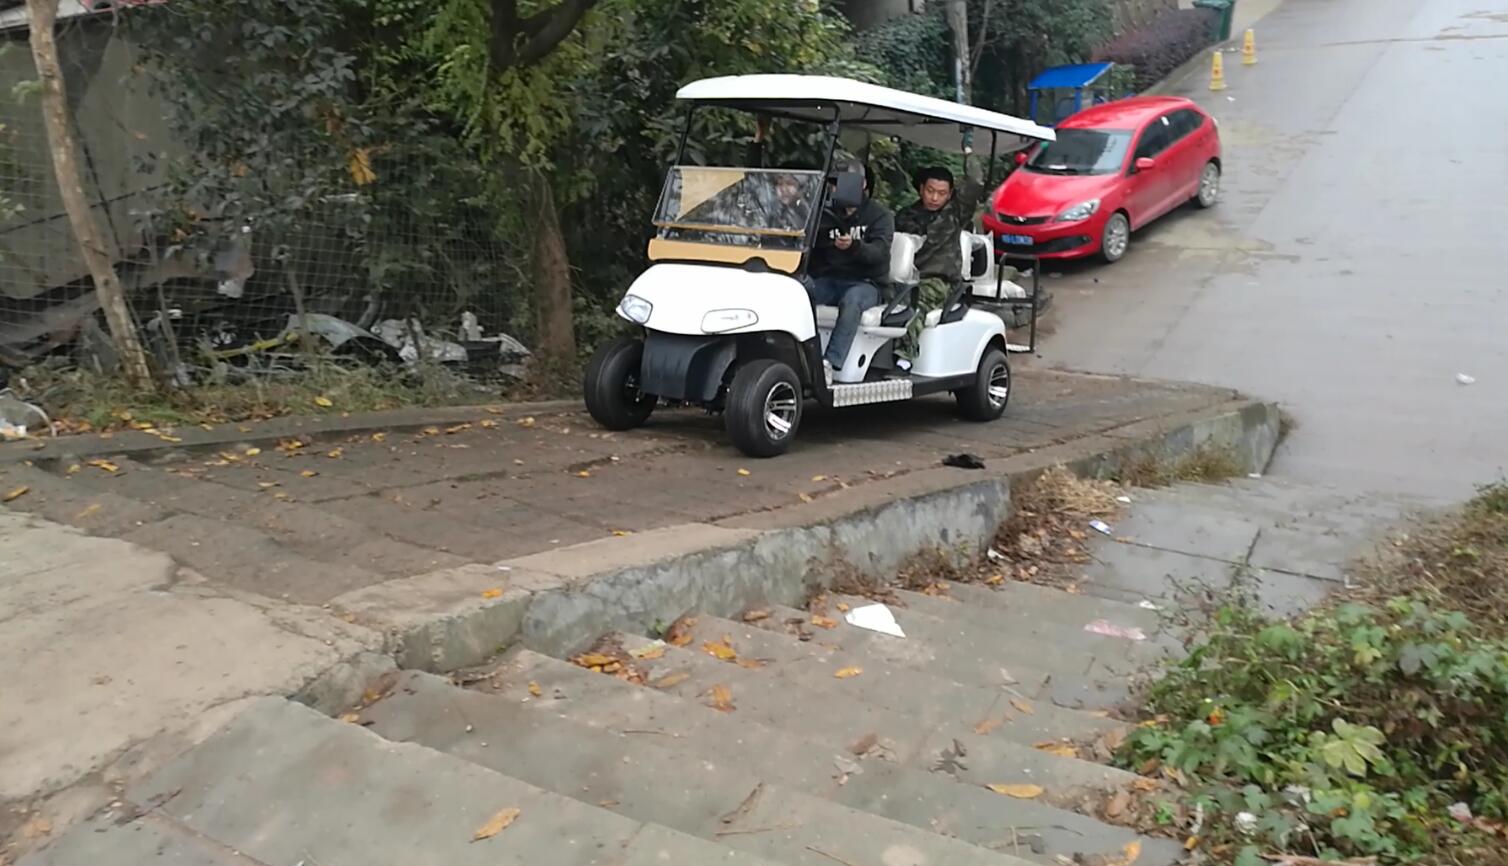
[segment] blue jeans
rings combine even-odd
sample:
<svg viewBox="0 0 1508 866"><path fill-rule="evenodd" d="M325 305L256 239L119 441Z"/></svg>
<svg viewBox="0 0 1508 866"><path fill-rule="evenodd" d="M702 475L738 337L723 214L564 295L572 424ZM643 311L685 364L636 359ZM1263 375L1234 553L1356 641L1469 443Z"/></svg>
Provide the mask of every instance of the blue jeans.
<svg viewBox="0 0 1508 866"><path fill-rule="evenodd" d="M808 282L806 287L814 305L835 306L840 310L823 357L836 369L842 367L857 332L864 309L880 304L881 294L878 288L866 281L847 278L822 277Z"/></svg>

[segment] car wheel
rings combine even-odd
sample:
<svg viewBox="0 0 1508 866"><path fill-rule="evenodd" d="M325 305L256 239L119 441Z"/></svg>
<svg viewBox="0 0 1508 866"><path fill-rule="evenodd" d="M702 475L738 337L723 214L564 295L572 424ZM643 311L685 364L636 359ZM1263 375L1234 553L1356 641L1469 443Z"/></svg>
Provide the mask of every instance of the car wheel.
<svg viewBox="0 0 1508 866"><path fill-rule="evenodd" d="M955 392L961 415L970 420L983 422L998 419L1005 409L1010 395L1010 371L1006 353L993 344L985 351L977 369L974 383Z"/></svg>
<svg viewBox="0 0 1508 866"><path fill-rule="evenodd" d="M1200 176L1199 185L1194 200L1197 206L1201 208L1209 208L1214 206L1218 200L1221 178L1221 168L1215 161L1211 160L1205 164Z"/></svg>
<svg viewBox="0 0 1508 866"><path fill-rule="evenodd" d="M759 458L772 457L785 452L796 435L802 415L802 386L794 370L788 364L768 359L758 359L738 369L729 388L725 411L726 428L735 446L746 455Z"/></svg>
<svg viewBox="0 0 1508 866"><path fill-rule="evenodd" d="M642 425L654 409L657 401L654 395L644 394L640 388L640 369L644 346L640 339L625 337L600 347L591 358L584 375L584 398L589 412L598 423L610 430L626 430Z"/></svg>
<svg viewBox="0 0 1508 866"><path fill-rule="evenodd" d="M1102 235L1100 256L1108 263L1114 263L1123 258L1129 248L1131 232L1128 216L1123 212L1116 212L1107 219Z"/></svg>

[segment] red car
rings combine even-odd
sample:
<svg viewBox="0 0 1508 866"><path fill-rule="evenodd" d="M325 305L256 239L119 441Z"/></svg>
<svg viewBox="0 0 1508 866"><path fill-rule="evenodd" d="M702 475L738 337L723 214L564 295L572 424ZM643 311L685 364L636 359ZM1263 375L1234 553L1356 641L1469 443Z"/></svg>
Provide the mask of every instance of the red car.
<svg viewBox="0 0 1508 866"><path fill-rule="evenodd" d="M1056 127L1057 139L1017 155L1019 167L1000 185L982 222L995 236L999 250L1050 258L1074 258L1097 254L1110 263L1125 256L1133 231L1191 200L1205 209L1217 201L1221 175L1221 146L1216 122L1196 104L1182 97L1135 97L1095 106L1070 116Z"/></svg>

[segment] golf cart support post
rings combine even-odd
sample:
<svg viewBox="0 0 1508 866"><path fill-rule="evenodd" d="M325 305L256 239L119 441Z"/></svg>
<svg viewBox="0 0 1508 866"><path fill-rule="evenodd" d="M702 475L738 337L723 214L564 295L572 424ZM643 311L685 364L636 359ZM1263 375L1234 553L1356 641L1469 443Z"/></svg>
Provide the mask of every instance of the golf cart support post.
<svg viewBox="0 0 1508 866"><path fill-rule="evenodd" d="M623 338L598 350L584 380L588 409L603 426L622 430L643 423L659 401L688 403L723 412L733 443L752 457L783 453L799 426L803 400L811 398L828 407L894 401L946 390L954 394L964 415L984 422L999 416L1009 397L1009 371L1004 322L970 304L988 274L972 264L971 250L990 246L983 236L962 232L965 266L943 308L922 313L914 308L916 236L899 235L891 250L888 284L897 287L889 301L863 311L854 342L841 363L825 369L822 350L838 316L837 307L812 306L804 283L825 210L861 200L845 176L829 184L839 135L847 129L904 140L950 152L982 131L991 135L990 174L1003 136L1016 146L1055 139L1051 130L1030 122L969 106L839 78L789 75L751 75L708 79L685 85L677 96L689 104L677 152L655 212L648 268L628 287L617 313L643 328L643 338ZM821 170L712 167L685 164L693 121L702 107L717 107L816 126L825 132ZM895 364L892 347L919 314L925 317L911 365ZM992 280L996 298L1003 298L1002 280Z"/></svg>

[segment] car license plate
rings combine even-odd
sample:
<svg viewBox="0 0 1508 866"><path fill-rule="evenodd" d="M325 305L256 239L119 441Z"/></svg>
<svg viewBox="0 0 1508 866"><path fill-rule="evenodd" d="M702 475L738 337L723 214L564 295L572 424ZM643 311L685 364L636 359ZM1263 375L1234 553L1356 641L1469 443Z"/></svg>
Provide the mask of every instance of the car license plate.
<svg viewBox="0 0 1508 866"><path fill-rule="evenodd" d="M1002 243L1015 246L1033 246L1034 240L1031 236L1015 234L1004 234L999 238Z"/></svg>

